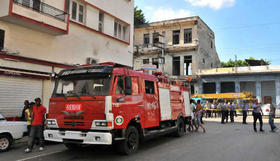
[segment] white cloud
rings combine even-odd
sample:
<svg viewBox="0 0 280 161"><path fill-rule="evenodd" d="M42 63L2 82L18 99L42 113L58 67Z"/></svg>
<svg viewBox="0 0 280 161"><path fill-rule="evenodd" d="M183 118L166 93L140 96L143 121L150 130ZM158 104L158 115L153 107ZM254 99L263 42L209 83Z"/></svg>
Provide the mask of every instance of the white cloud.
<svg viewBox="0 0 280 161"><path fill-rule="evenodd" d="M191 11L182 9L176 10L175 10L171 8L160 7L160 8L155 9L155 10L151 15L150 21L152 22L157 21L167 20L172 19L188 17L193 15L193 13Z"/></svg>
<svg viewBox="0 0 280 161"><path fill-rule="evenodd" d="M145 9L148 10L152 10L155 9L151 6L145 6Z"/></svg>
<svg viewBox="0 0 280 161"><path fill-rule="evenodd" d="M231 7L235 4L235 0L184 0L194 6L206 7L207 6L211 8L216 10L227 7Z"/></svg>

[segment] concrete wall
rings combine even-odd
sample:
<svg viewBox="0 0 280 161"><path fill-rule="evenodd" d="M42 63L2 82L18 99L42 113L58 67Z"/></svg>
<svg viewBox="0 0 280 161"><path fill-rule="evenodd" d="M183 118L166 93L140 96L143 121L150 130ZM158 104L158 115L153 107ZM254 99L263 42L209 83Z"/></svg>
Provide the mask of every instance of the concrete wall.
<svg viewBox="0 0 280 161"><path fill-rule="evenodd" d="M0 3L0 17L3 17L8 15L9 13L9 2L11 1L7 0L1 0Z"/></svg>

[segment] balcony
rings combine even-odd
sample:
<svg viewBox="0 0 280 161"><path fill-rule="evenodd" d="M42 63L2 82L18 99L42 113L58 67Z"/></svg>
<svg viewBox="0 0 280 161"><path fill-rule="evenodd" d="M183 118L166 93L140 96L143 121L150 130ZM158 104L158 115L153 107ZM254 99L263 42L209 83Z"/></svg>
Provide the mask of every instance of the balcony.
<svg viewBox="0 0 280 161"><path fill-rule="evenodd" d="M67 34L68 32L69 17L67 13L59 9L42 2L39 0L6 0L0 2L0 20L8 21L9 22L39 31L48 33L54 35L58 35Z"/></svg>

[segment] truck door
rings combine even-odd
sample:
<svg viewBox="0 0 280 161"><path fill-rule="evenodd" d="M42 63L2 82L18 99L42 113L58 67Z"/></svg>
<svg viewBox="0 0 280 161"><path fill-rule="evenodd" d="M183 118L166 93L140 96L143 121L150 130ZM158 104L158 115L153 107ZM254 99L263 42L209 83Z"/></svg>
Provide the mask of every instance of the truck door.
<svg viewBox="0 0 280 161"><path fill-rule="evenodd" d="M113 104L114 106L113 111L115 119L115 127L118 128L125 128L125 125L129 123L130 120L137 116L141 117L141 116L143 112L143 96L142 98L139 92L138 79L137 77L123 76L116 76L114 80L115 80L114 85L114 93L112 97ZM118 118L123 118L121 119ZM121 120L122 122L119 121Z"/></svg>
<svg viewBox="0 0 280 161"><path fill-rule="evenodd" d="M154 81L151 81L145 80L144 84L145 84L145 120L145 128L149 127L158 126L159 124L159 110L158 99Z"/></svg>

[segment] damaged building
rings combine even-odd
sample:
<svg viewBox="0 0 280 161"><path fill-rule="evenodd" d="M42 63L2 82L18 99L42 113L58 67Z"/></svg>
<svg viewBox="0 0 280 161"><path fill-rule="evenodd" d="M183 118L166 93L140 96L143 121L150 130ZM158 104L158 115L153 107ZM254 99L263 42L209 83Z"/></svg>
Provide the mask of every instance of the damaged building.
<svg viewBox="0 0 280 161"><path fill-rule="evenodd" d="M186 80L189 75L192 75L192 80L196 80L196 75L200 69L216 68L220 66L220 61L216 50L215 41L215 34L209 27L200 17L196 16L197 17L190 17L156 22L150 23L135 27L134 32L134 69L142 69L149 68L153 70L162 71L172 77Z"/></svg>

